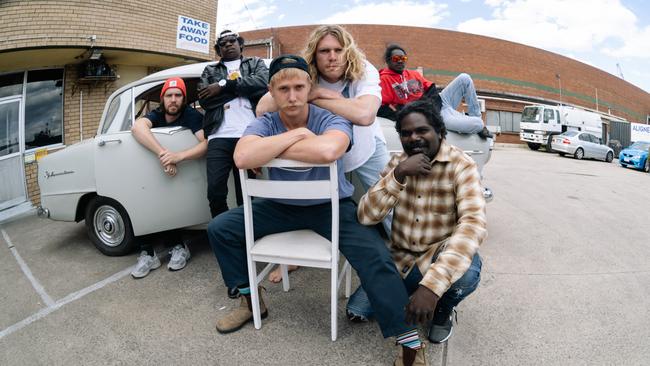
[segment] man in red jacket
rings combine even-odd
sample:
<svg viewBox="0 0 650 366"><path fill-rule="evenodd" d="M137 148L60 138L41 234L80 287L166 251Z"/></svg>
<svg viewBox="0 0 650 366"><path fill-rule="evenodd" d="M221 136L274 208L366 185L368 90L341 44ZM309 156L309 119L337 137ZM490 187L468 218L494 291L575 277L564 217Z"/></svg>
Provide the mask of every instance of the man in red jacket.
<svg viewBox="0 0 650 366"><path fill-rule="evenodd" d="M391 119L402 106L410 102L421 99L429 99L438 107L447 129L462 133L477 133L485 135L489 133L484 126L481 116L480 106L472 79L468 74L461 73L438 94L434 83L424 78L419 72L406 69L406 64L408 57L405 50L399 45L394 44L387 47L384 56L388 68L380 70L380 83L382 90L382 105L377 115ZM464 98L468 108L467 115L456 110Z"/></svg>

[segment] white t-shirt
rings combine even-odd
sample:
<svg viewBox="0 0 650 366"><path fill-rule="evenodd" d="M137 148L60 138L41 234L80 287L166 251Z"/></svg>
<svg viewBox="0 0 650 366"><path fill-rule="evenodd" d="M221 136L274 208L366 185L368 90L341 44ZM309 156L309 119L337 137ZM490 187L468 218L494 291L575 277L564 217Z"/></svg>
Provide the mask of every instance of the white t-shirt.
<svg viewBox="0 0 650 366"><path fill-rule="evenodd" d="M250 101L246 98L239 97L230 101L224 105L224 119L218 130L209 136L208 140L215 138L240 138L248 125L255 117ZM228 80L234 80L241 77L239 68L241 63L241 58L233 61L223 61L228 70Z"/></svg>
<svg viewBox="0 0 650 366"><path fill-rule="evenodd" d="M356 169L362 165L371 157L375 150L375 137L385 142L385 138L379 124L375 121L369 126L353 126L353 144L352 149L345 154L343 158L345 173ZM343 81L339 81L335 83L330 83L319 77L319 82L318 86L341 93L349 83L348 94L348 98L355 98L364 95L374 95L381 101L381 90L378 70L370 63L366 59L365 64L365 73L362 78L353 82Z"/></svg>

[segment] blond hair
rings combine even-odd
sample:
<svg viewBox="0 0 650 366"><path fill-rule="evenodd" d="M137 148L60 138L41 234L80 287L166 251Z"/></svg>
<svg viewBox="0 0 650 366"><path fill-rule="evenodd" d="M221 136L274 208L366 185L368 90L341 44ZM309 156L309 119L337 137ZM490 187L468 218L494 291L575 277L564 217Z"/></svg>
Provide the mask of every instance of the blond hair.
<svg viewBox="0 0 650 366"><path fill-rule="evenodd" d="M273 75L269 82L269 88L273 88L275 84L287 79L302 76L306 76L309 83L311 84L310 75L306 74L303 70L296 68L286 68L280 70Z"/></svg>
<svg viewBox="0 0 650 366"><path fill-rule="evenodd" d="M303 56L309 66L309 72L313 81L317 84L319 72L316 63L316 56L318 43L327 35L330 35L337 39L342 46L343 50L343 55L346 65L343 77L345 80L354 81L361 79L365 71L365 56L362 51L358 48L351 34L345 29L338 25L322 25L313 30L308 39L307 44L303 52Z"/></svg>

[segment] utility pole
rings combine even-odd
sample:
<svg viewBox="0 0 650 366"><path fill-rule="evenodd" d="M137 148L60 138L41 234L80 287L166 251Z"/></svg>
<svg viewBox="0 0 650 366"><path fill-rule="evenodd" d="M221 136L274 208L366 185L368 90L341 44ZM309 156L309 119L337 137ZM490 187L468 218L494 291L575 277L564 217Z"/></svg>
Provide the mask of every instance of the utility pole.
<svg viewBox="0 0 650 366"><path fill-rule="evenodd" d="M557 74L555 75L558 81L559 85L559 91L560 101L560 105L561 107L563 103L562 100L562 90L561 79L561 75L559 73L555 73Z"/></svg>

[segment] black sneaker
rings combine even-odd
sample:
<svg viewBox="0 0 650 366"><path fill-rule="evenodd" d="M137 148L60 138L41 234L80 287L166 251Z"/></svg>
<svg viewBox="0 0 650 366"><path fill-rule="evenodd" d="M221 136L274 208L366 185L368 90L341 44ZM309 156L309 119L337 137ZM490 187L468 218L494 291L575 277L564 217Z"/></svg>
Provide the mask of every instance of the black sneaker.
<svg viewBox="0 0 650 366"><path fill-rule="evenodd" d="M368 318L362 315L358 315L346 309L346 313L348 320L354 323L363 323L368 322Z"/></svg>
<svg viewBox="0 0 650 366"><path fill-rule="evenodd" d="M451 309L453 310L447 314L437 311L431 324L428 334L428 339L433 343L443 343L447 341L451 336L453 332L453 318L455 315L457 323L457 313L455 309Z"/></svg>
<svg viewBox="0 0 650 366"><path fill-rule="evenodd" d="M228 288L228 297L232 299L235 299L241 296L240 295L238 288L234 287L236 288Z"/></svg>

